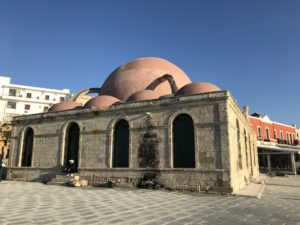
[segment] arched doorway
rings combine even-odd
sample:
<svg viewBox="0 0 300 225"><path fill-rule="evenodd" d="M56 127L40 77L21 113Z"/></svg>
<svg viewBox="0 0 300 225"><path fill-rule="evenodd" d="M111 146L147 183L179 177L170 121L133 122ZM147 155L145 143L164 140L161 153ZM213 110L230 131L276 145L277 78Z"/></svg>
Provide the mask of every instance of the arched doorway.
<svg viewBox="0 0 300 225"><path fill-rule="evenodd" d="M34 133L32 128L29 128L25 131L24 140L22 155L22 159L21 166L24 167L30 167L32 163L32 153L33 147Z"/></svg>
<svg viewBox="0 0 300 225"><path fill-rule="evenodd" d="M184 114L180 114L182 115L177 116L173 122L173 167L176 168L195 168L195 154L194 131L194 127L192 118L188 115Z"/></svg>
<svg viewBox="0 0 300 225"><path fill-rule="evenodd" d="M127 121L125 120L120 120L116 125L114 129L114 136L113 155L113 167L129 167L129 126Z"/></svg>
<svg viewBox="0 0 300 225"><path fill-rule="evenodd" d="M80 129L77 123L72 123L69 127L67 131L66 142L66 148L64 160L64 165L66 166L70 160L74 160L75 165L78 165L78 159L79 147Z"/></svg>

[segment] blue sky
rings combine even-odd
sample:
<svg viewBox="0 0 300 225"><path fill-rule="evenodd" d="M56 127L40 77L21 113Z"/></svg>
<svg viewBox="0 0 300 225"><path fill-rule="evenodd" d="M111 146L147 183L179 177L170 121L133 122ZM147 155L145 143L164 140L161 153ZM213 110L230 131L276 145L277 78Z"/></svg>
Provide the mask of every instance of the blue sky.
<svg viewBox="0 0 300 225"><path fill-rule="evenodd" d="M239 105L249 105L251 111L269 115L273 120L289 124L296 123L300 128L300 0L294 0L160 0L0 0L0 74L11 76L13 83L59 89L68 88L75 92L88 87L101 86L106 77L118 66L136 58L152 56L165 58L182 68L193 81L205 81L214 83L223 89L229 89L237 100Z"/></svg>

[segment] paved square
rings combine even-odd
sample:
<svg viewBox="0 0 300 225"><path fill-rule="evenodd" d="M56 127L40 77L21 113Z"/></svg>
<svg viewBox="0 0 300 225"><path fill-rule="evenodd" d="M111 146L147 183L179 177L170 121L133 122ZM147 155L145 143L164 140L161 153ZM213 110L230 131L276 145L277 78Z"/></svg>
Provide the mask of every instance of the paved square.
<svg viewBox="0 0 300 225"><path fill-rule="evenodd" d="M179 192L157 191L137 189L122 189L116 188L112 189L98 188L75 188L46 185L39 183L6 181L0 182L0 225L50 224L150 224L207 224L211 225L254 224L273 224L300 225L300 176L294 176L290 177L276 177L269 179L261 199L249 197L231 196L225 196L185 192Z"/></svg>

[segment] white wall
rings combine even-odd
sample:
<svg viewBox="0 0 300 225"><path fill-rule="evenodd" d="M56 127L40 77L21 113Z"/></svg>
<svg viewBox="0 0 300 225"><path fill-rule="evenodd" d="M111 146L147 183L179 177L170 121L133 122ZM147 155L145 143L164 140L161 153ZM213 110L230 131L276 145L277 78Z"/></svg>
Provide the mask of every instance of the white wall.
<svg viewBox="0 0 300 225"><path fill-rule="evenodd" d="M10 121L12 116L27 114L31 114L40 113L44 112L44 106L49 108L53 105L61 101L62 96L65 100L70 98L71 94L69 89L65 89L61 90L27 86L21 85L10 84L10 78L6 77L0 76L0 123L6 122ZM7 108L7 101L16 102L16 109ZM16 89L16 96L9 96L9 89ZM30 105L30 109L25 110L25 105ZM28 98L26 94L31 93L31 98ZM49 95L49 99L45 98Z"/></svg>

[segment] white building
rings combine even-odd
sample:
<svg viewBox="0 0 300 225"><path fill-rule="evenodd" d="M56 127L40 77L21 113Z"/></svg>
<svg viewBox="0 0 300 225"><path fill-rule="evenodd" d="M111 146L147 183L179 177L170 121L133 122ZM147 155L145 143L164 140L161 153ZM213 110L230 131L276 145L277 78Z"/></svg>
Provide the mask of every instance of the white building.
<svg viewBox="0 0 300 225"><path fill-rule="evenodd" d="M12 84L10 82L10 77L0 76L0 123L10 122L13 116L16 116L26 114L31 114L40 113L48 110L50 106L61 101L71 98L70 90L68 89L59 90L28 86Z"/></svg>

